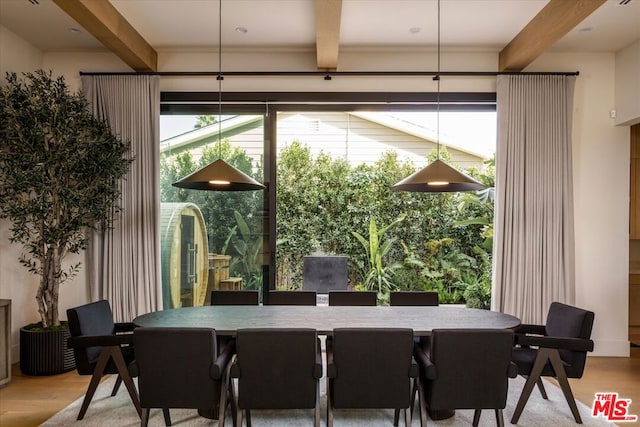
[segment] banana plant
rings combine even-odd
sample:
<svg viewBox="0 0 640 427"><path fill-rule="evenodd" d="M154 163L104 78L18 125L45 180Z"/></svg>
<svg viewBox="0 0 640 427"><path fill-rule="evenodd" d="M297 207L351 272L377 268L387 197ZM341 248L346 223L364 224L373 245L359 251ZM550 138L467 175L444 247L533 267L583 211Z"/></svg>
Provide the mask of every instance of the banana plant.
<svg viewBox="0 0 640 427"><path fill-rule="evenodd" d="M370 217L369 230L369 236L366 238L357 232L351 232L354 236L361 244L366 252L368 263L368 270L364 276L364 287L368 289L377 291L378 299L383 300L395 286L391 280L394 271L401 267L401 264L396 262L389 264L385 264L385 258L397 240L396 238L391 238L383 241L383 237L385 233L405 219L404 214L385 227L378 228L374 217Z"/></svg>
<svg viewBox="0 0 640 427"><path fill-rule="evenodd" d="M240 236L232 241L233 246L238 255L240 262L242 271L245 278L246 287L249 289L258 289L261 276L261 268L262 240L261 236L256 236L251 233L247 223L239 212L234 211L234 215Z"/></svg>

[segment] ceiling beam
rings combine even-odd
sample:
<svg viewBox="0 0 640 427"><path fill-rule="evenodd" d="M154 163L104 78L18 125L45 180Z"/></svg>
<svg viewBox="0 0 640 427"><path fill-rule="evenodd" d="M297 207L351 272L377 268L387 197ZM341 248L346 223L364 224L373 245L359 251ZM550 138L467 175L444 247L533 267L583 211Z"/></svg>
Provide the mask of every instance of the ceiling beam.
<svg viewBox="0 0 640 427"><path fill-rule="evenodd" d="M315 0L316 34L317 69L324 71L333 71L337 70L338 62L339 44L342 4L342 0Z"/></svg>
<svg viewBox="0 0 640 427"><path fill-rule="evenodd" d="M545 6L499 54L499 71L521 71L588 16L606 2L606 0L550 0Z"/></svg>
<svg viewBox="0 0 640 427"><path fill-rule="evenodd" d="M52 0L56 4L90 33L134 70L138 71L153 72L157 71L157 53L117 10L112 5L108 0Z"/></svg>

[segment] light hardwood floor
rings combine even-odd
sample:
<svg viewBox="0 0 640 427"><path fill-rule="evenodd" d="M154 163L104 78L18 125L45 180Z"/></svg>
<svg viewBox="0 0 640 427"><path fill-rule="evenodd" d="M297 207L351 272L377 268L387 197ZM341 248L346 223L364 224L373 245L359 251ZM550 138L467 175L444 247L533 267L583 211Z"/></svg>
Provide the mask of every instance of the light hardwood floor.
<svg viewBox="0 0 640 427"><path fill-rule="evenodd" d="M28 427L37 426L76 399L84 394L90 377L77 375L75 371L59 375L46 377L31 377L22 375L16 363L13 367L12 381L0 389L0 427ZM589 357L583 378L578 380L570 380L573 392L578 400L591 408L595 392L618 392L621 397L632 399L631 413L640 416L640 348L632 348L630 358ZM640 426L639 423L624 423L625 426ZM583 417L591 416L583 413Z"/></svg>

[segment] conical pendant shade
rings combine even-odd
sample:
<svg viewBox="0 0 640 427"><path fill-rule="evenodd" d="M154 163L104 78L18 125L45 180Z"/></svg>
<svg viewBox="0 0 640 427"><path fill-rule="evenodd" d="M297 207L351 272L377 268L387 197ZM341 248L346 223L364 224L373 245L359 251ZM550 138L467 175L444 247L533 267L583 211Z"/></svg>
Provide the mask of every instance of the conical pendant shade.
<svg viewBox="0 0 640 427"><path fill-rule="evenodd" d="M202 190L223 191L243 191L265 189L264 185L258 182L246 174L230 165L222 159L218 159L188 176L172 184L173 186L177 187Z"/></svg>
<svg viewBox="0 0 640 427"><path fill-rule="evenodd" d="M442 161L437 159L425 167L392 186L391 188L396 191L423 192L447 192L470 191L482 190L486 187L479 182Z"/></svg>

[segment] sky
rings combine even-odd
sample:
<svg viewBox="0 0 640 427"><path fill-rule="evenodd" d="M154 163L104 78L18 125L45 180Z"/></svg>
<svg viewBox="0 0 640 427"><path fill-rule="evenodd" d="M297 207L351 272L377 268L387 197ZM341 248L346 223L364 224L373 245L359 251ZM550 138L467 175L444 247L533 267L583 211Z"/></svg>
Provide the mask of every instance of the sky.
<svg viewBox="0 0 640 427"><path fill-rule="evenodd" d="M439 131L441 143L447 142L485 155L489 157L495 153L496 139L496 112L439 112ZM162 115L160 123L160 140L161 140L193 130L196 122L195 116L179 115ZM395 112L390 114L397 116L427 128L436 129L438 124L436 112L419 112L403 113Z"/></svg>

